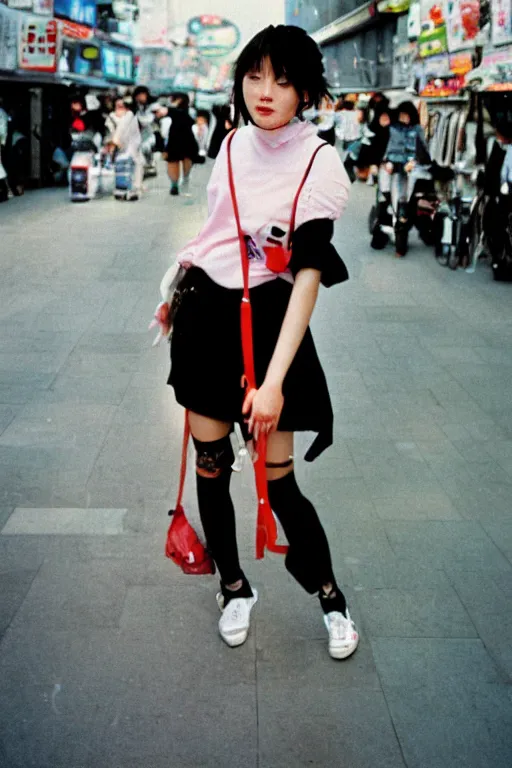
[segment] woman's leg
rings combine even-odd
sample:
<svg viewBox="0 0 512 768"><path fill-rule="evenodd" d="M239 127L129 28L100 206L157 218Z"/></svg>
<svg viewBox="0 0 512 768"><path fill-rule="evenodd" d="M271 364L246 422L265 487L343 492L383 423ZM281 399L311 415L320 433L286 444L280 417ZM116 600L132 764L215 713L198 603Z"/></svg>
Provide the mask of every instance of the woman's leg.
<svg viewBox="0 0 512 768"><path fill-rule="evenodd" d="M183 193L187 196L189 194L190 178L190 174L192 167L192 160L186 157L182 162L183 175L182 186Z"/></svg>
<svg viewBox="0 0 512 768"><path fill-rule="evenodd" d="M179 194L178 186L180 174L180 162L168 162L168 175L171 182L171 194L175 195Z"/></svg>
<svg viewBox="0 0 512 768"><path fill-rule="evenodd" d="M191 171L193 163L192 159L186 157L183 161L183 174L185 178L188 177Z"/></svg>
<svg viewBox="0 0 512 768"><path fill-rule="evenodd" d="M323 608L326 613L336 610L345 613L346 605L344 596L337 586L333 572L329 545L324 531L315 509L309 500L302 495L295 478L293 462L293 432L275 432L269 437L267 456L267 473L270 503L283 528L289 544L289 550L286 560L286 567L303 588L311 594L318 593Z"/></svg>
<svg viewBox="0 0 512 768"><path fill-rule="evenodd" d="M197 454L196 465L196 475L198 502L201 519L208 547L220 573L223 586L228 590L236 592L244 587L246 592L248 586L240 566L236 536L235 513L229 490L234 456L230 440L231 424L211 419L191 412L189 416L191 430Z"/></svg>
<svg viewBox="0 0 512 768"><path fill-rule="evenodd" d="M293 470L293 434L276 432L270 436L267 457L267 472L270 504L282 525L288 540L289 548L285 563L288 570L309 593L318 593L324 616L324 622L328 631L329 641L328 646L331 657L335 659L346 659L356 651L359 640L359 636L347 608L345 598L335 581L327 539L314 507L301 493L296 482Z"/></svg>
<svg viewBox="0 0 512 768"><path fill-rule="evenodd" d="M234 456L230 440L231 424L190 413L190 425L197 453L196 469L199 510L208 546L221 576L221 590L217 596L217 601L222 613L219 623L219 633L228 646L233 647L243 644L247 638L250 626L250 613L259 596L251 588L240 567L236 537L235 514L229 491L230 480Z"/></svg>

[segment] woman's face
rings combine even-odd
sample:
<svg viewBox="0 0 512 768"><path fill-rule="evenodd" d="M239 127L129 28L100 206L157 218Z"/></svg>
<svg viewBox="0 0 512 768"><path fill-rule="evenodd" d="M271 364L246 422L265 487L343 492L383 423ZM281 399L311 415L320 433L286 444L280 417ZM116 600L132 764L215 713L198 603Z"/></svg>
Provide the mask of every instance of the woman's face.
<svg viewBox="0 0 512 768"><path fill-rule="evenodd" d="M411 121L410 115L406 112L400 112L398 118L399 122L405 125L409 125Z"/></svg>
<svg viewBox="0 0 512 768"><path fill-rule="evenodd" d="M251 119L258 127L268 130L275 129L288 123L295 117L301 100L293 85L287 80L285 75L276 79L270 60L267 58L263 61L261 69L248 72L243 78L243 97Z"/></svg>
<svg viewBox="0 0 512 768"><path fill-rule="evenodd" d="M120 116L125 114L127 110L127 108L123 100L116 100L115 105L115 113Z"/></svg>
<svg viewBox="0 0 512 768"><path fill-rule="evenodd" d="M391 121L390 117L388 113L384 112L380 116L378 120L380 126L386 128L390 125Z"/></svg>

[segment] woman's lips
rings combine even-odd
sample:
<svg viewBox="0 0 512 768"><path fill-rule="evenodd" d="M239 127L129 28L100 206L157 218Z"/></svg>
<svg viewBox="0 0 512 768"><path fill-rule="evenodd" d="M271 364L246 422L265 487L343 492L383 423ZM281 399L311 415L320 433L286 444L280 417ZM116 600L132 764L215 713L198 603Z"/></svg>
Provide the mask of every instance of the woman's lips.
<svg viewBox="0 0 512 768"><path fill-rule="evenodd" d="M266 116L268 116L274 113L274 110L270 108L258 106L257 108L256 106L256 111L260 114Z"/></svg>

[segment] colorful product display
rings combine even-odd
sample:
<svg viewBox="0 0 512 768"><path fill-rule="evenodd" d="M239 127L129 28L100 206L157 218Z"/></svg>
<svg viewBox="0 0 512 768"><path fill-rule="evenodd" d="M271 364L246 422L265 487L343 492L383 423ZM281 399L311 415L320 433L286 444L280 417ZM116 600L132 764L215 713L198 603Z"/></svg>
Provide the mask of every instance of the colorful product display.
<svg viewBox="0 0 512 768"><path fill-rule="evenodd" d="M431 97L454 96L467 86L485 90L504 90L512 76L512 47L505 44L512 43L512 0L414 0L410 6L407 21L407 34L411 47L408 56L418 94ZM404 69L397 56L398 51L405 56L405 49L397 37L395 52L393 84L397 87L404 87L407 79Z"/></svg>

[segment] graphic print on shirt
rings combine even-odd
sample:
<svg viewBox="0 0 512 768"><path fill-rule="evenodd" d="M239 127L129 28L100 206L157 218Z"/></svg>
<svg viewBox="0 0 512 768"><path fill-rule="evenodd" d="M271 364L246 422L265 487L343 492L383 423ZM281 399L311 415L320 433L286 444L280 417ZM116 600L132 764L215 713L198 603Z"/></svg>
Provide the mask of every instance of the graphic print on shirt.
<svg viewBox="0 0 512 768"><path fill-rule="evenodd" d="M262 261L264 258L255 241L250 235L245 235L244 238L246 243L247 253L249 261L257 260Z"/></svg>
<svg viewBox="0 0 512 768"><path fill-rule="evenodd" d="M287 232L283 229L281 225L271 221L263 230L262 235L265 243L262 247L266 257L266 266L273 272L278 274L286 271L291 255L287 249Z"/></svg>

